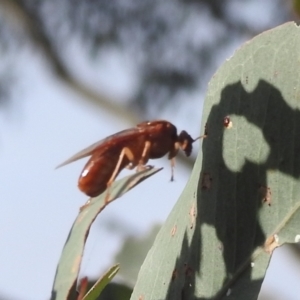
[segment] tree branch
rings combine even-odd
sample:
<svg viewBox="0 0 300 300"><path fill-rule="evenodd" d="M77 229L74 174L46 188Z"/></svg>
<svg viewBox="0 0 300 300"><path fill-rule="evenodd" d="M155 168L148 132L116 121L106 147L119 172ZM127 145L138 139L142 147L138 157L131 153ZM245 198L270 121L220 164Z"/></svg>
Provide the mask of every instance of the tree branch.
<svg viewBox="0 0 300 300"><path fill-rule="evenodd" d="M95 92L72 76L63 63L53 44L46 33L45 25L40 21L38 13L36 13L26 5L26 1L20 0L4 0L6 7L10 9L12 13L18 16L18 21L21 21L23 28L25 28L32 42L44 55L49 62L57 77L65 83L70 88L85 99L86 99L88 103L98 109L104 110L108 113L115 115L119 118L127 121L130 123L135 124L141 120L133 113L125 107L118 104L112 99Z"/></svg>

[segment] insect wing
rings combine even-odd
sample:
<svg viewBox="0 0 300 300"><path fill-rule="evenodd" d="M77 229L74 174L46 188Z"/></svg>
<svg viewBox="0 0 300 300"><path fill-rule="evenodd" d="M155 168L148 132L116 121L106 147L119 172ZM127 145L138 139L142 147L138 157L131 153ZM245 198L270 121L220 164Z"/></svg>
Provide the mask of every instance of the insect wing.
<svg viewBox="0 0 300 300"><path fill-rule="evenodd" d="M121 143L125 143L130 140L135 139L139 134L143 132L142 128L129 128L131 129L124 130L110 136L96 143L95 143L79 152L74 155L62 163L57 166L56 169L71 163L80 159L91 155L97 152L98 155L100 155L110 148Z"/></svg>
<svg viewBox="0 0 300 300"><path fill-rule="evenodd" d="M102 140L98 142L94 144L93 144L90 146L77 153L62 163L57 166L56 169L60 168L61 167L71 163L85 157L92 155L94 151L98 148L102 148L104 140Z"/></svg>

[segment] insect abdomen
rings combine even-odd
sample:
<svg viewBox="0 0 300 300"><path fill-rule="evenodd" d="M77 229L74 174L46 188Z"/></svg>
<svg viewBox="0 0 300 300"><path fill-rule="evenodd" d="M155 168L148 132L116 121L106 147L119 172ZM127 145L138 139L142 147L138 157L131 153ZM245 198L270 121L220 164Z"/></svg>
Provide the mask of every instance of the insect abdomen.
<svg viewBox="0 0 300 300"><path fill-rule="evenodd" d="M83 170L79 178L78 182L78 186L81 191L87 195L91 197L95 197L99 195L105 191L107 187L107 184L111 177L114 171L119 158L118 155L111 155L110 156L108 152L106 155L102 155L97 157L97 155L93 155L89 160ZM121 166L120 170L125 167ZM128 163L129 162L124 162L123 164Z"/></svg>

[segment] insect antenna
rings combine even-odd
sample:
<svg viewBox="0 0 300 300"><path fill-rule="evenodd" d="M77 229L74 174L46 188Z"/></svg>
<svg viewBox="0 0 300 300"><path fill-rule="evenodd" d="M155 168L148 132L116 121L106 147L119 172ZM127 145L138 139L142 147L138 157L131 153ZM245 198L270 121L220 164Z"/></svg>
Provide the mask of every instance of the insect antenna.
<svg viewBox="0 0 300 300"><path fill-rule="evenodd" d="M199 139L204 138L206 138L208 136L207 125L208 124L205 124L204 131L204 135L202 135L193 140L193 142L192 143Z"/></svg>
<svg viewBox="0 0 300 300"><path fill-rule="evenodd" d="M198 137L193 140L192 143L193 143L198 140L202 138L206 138L208 136L206 135L202 135Z"/></svg>

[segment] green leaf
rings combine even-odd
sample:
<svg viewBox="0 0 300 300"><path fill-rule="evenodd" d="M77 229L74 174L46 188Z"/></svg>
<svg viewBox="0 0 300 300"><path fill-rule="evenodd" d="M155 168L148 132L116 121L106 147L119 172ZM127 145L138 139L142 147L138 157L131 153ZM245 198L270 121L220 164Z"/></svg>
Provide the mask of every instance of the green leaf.
<svg viewBox="0 0 300 300"><path fill-rule="evenodd" d="M293 23L288 23L261 34L245 44L218 70L209 84L202 119L202 133L206 124L208 136L204 140L190 179L185 189L158 235L142 266L131 299L229 299L239 299L248 300L257 298L273 249L287 242L292 243L299 239L300 209L300 41L300 29Z"/></svg>
<svg viewBox="0 0 300 300"><path fill-rule="evenodd" d="M83 300L95 300L101 293L104 288L114 277L116 275L120 268L118 264L109 269L92 287L87 293L84 297Z"/></svg>
<svg viewBox="0 0 300 300"><path fill-rule="evenodd" d="M115 182L110 189L110 199L108 203L105 202L106 192L95 198L91 198L88 205L83 209L81 210L72 227L64 247L56 272L51 299L59 300L60 299L76 298L76 283L86 240L89 232L90 227L97 216L107 205L123 195L125 193L144 180L161 170L152 168L139 172Z"/></svg>
<svg viewBox="0 0 300 300"><path fill-rule="evenodd" d="M112 282L107 285L103 291L100 296L97 300L129 300L132 292L132 289L125 285L124 284Z"/></svg>

